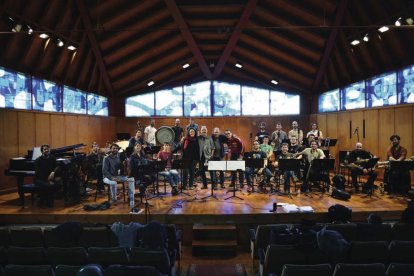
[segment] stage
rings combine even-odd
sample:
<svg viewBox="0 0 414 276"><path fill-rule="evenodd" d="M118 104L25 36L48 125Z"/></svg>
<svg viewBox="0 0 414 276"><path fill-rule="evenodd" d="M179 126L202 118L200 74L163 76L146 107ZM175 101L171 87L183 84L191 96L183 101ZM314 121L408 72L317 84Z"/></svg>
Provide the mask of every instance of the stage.
<svg viewBox="0 0 414 276"><path fill-rule="evenodd" d="M195 190L185 190L189 195L180 194L172 197L167 187L167 194L159 198L155 198L148 200L149 205L148 210L150 214L145 215L145 210L138 214L130 214L129 204L120 198L116 206L111 206L108 210L98 211L83 211L83 204L94 204L94 190L89 196L85 197L82 204L65 205L63 200L56 199L54 208L38 208L35 202L33 206L30 197L26 194L25 207L20 206L17 192L0 195L0 222L4 224L55 224L70 221L79 221L83 223L101 223L108 224L118 221L126 223L132 221L145 222L145 220L157 220L164 223L173 223L179 225L185 225L194 223L217 224L230 223L251 225L271 223L298 223L304 218L323 222L327 221L327 210L331 205L342 204L353 209L352 221L364 221L371 212L381 215L386 220L398 220L407 204L407 198L401 197L392 197L375 191L374 196L368 197L364 194L353 194L351 199L347 201L338 200L333 198L328 194L315 191L308 195L301 193L291 197L265 193L246 193L246 187L241 191L236 192L237 197L225 199L233 195L233 192L228 192L228 188L215 190L213 194L217 197L202 198L211 194L211 189L199 189L203 186L199 182ZM310 206L314 209L314 213L287 213L279 206L276 213L270 212L274 202L294 204L298 206ZM103 203L107 198L105 194L98 195L97 203ZM145 209L137 197L136 202L137 208Z"/></svg>

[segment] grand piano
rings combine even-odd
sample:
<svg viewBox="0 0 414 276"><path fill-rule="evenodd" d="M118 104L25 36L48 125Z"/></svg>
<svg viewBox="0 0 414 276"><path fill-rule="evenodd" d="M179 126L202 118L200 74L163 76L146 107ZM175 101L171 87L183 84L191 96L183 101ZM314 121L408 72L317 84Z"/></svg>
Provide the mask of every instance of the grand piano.
<svg viewBox="0 0 414 276"><path fill-rule="evenodd" d="M5 170L5 175L17 177L16 178L18 188L18 192L21 205L24 205L24 195L25 189L30 191L30 187L34 189L33 184L24 185L24 177L35 177L35 165L34 167L35 160L39 155L40 148L35 148L32 150L28 150L28 154L24 157L11 158L9 162L9 168ZM63 168L75 160L82 160L86 155L77 151L77 150L86 146L85 144L76 144L74 145L66 146L58 148L51 149L51 154L55 156L60 166L61 164Z"/></svg>

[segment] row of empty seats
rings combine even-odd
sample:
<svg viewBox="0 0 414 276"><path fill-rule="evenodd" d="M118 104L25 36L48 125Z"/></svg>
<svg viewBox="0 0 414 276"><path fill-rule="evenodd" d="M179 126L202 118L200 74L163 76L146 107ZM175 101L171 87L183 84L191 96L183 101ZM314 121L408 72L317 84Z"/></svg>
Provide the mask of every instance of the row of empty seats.
<svg viewBox="0 0 414 276"><path fill-rule="evenodd" d="M4 268L0 265L0 276L20 276L24 275L33 276L120 276L118 275L127 276L139 275L152 276L156 276L163 275L154 268L149 266L134 266L116 265L112 265L105 269L98 265L94 264L90 264L85 266L79 266L59 265L55 267L48 265L6 265Z"/></svg>
<svg viewBox="0 0 414 276"><path fill-rule="evenodd" d="M280 275L285 264L290 264L307 265L329 263L333 265L340 263L352 263L356 264L379 263L386 265L393 263L399 263L414 264L414 241L392 241L389 243L386 241L368 241L366 242L351 242L351 246L344 254L335 257L324 252L318 248L311 249L307 248L305 249L295 245L280 245L272 244L268 246L266 250L259 250L260 264L260 269L261 275L268 275L272 274Z"/></svg>
<svg viewBox="0 0 414 276"><path fill-rule="evenodd" d="M170 257L166 249L152 250L135 247L131 248L117 247L91 247L87 250L83 247L51 247L47 248L39 247L17 247L11 246L7 248L0 247L0 264L5 265L49 265L55 267L61 265L80 266L92 263L101 265L104 269L114 264L125 265L139 265L155 267L161 274L171 275L175 275L175 265L170 261Z"/></svg>
<svg viewBox="0 0 414 276"><path fill-rule="evenodd" d="M355 241L390 241L394 240L409 241L414 241L414 224L406 223L397 223L393 225L389 224L350 223L349 223L345 224L320 224L312 228L315 230L319 230L325 225L327 230L335 230L342 234L342 235L348 242ZM276 224L269 224L267 225L260 225L255 229L250 229L250 244L252 261L258 260L258 253L260 249L265 250L271 242L271 232L277 229L287 229L291 227L291 225Z"/></svg>
<svg viewBox="0 0 414 276"><path fill-rule="evenodd" d="M386 267L383 263L361 264L354 264L338 263L333 267L329 264L305 265L294 265L288 264L283 266L283 269L281 273L282 276L308 276L312 275L325 276L364 276L368 275L377 276L410 276L414 275L414 264L405 264L393 263Z"/></svg>

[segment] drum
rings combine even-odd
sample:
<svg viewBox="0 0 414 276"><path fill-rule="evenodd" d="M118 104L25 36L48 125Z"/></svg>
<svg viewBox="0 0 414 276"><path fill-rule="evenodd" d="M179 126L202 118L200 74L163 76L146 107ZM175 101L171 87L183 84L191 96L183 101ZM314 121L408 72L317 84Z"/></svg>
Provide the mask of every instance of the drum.
<svg viewBox="0 0 414 276"><path fill-rule="evenodd" d="M156 139L159 144L170 143L170 144L174 141L175 135L175 134L172 128L167 126L161 126L156 132Z"/></svg>

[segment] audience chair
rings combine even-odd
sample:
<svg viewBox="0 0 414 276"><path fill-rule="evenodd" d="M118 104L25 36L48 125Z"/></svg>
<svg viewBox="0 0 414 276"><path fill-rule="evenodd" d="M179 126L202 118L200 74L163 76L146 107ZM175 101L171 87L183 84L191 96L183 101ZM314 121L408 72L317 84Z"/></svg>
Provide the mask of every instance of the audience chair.
<svg viewBox="0 0 414 276"><path fill-rule="evenodd" d="M9 227L0 227L0 247L8 247L10 244L10 238L9 231Z"/></svg>
<svg viewBox="0 0 414 276"><path fill-rule="evenodd" d="M97 227L84 227L79 241L80 246L82 246L86 248L93 247L106 247L117 246L118 243L116 235L112 232L110 228L105 226L101 226Z"/></svg>
<svg viewBox="0 0 414 276"><path fill-rule="evenodd" d="M260 260L260 274L265 276L273 274L280 275L282 271L285 264L297 264L306 265L306 257L304 252L298 249L294 246L288 245L269 245L265 253L264 258Z"/></svg>
<svg viewBox="0 0 414 276"><path fill-rule="evenodd" d="M48 264L48 261L46 257L46 253L44 248L42 247L18 247L10 246L7 251L7 255L8 261L9 264L22 265L39 265Z"/></svg>
<svg viewBox="0 0 414 276"><path fill-rule="evenodd" d="M158 250L148 250L143 248L135 247L130 249L130 254L129 252L130 260L130 265L139 265L150 266L154 267L162 274L174 275L175 273L174 265L170 261L168 253L166 249Z"/></svg>
<svg viewBox="0 0 414 276"><path fill-rule="evenodd" d="M369 275L376 276L385 276L385 266L383 263L361 264L351 264L339 263L337 264L336 264L333 276L365 276Z"/></svg>
<svg viewBox="0 0 414 276"><path fill-rule="evenodd" d="M414 263L414 241L392 241L389 245L389 259L390 263Z"/></svg>
<svg viewBox="0 0 414 276"><path fill-rule="evenodd" d="M360 241L390 241L391 239L392 229L391 224L385 224L387 223L380 224L362 223L358 223L357 226L357 240Z"/></svg>
<svg viewBox="0 0 414 276"><path fill-rule="evenodd" d="M388 241L368 241L366 242L351 242L351 246L349 254L349 263L388 263Z"/></svg>
<svg viewBox="0 0 414 276"><path fill-rule="evenodd" d="M386 272L386 276L410 276L414 275L414 265L413 263L409 264L394 263L390 263Z"/></svg>
<svg viewBox="0 0 414 276"><path fill-rule="evenodd" d="M55 276L76 276L78 272L83 266L69 265L57 265L55 268Z"/></svg>
<svg viewBox="0 0 414 276"><path fill-rule="evenodd" d="M77 274L77 276L103 276L104 274L104 272L101 266L97 264L89 264L80 268Z"/></svg>
<svg viewBox="0 0 414 276"><path fill-rule="evenodd" d="M414 223L396 223L392 228L392 233L391 240L410 241L414 241L414 234L413 236L414 230Z"/></svg>
<svg viewBox="0 0 414 276"><path fill-rule="evenodd" d="M349 242L358 240L357 239L357 225L354 223L349 223L345 224L326 224L326 230L334 230L340 232L344 239L345 239Z"/></svg>
<svg viewBox="0 0 414 276"><path fill-rule="evenodd" d="M105 276L134 276L138 275L143 276L160 276L163 275L159 273L154 267L148 266L135 266L115 265L110 265L105 271Z"/></svg>
<svg viewBox="0 0 414 276"><path fill-rule="evenodd" d="M182 237L182 230L180 229L176 229L176 228L174 224L166 224L165 227L167 234L168 248L170 260L174 264L176 260L178 264L178 271L182 270L181 269L181 257L182 247L181 243Z"/></svg>
<svg viewBox="0 0 414 276"><path fill-rule="evenodd" d="M30 276L55 276L53 268L49 265L6 265L5 268L5 275L10 276L21 276L25 275Z"/></svg>
<svg viewBox="0 0 414 276"><path fill-rule="evenodd" d="M10 238L10 244L11 246L22 247L44 247L43 234L42 229L39 227L11 227L9 228Z"/></svg>
<svg viewBox="0 0 414 276"><path fill-rule="evenodd" d="M82 247L69 247L65 248L61 247L49 247L47 250L47 258L50 264L54 266L61 265L73 265L80 266L88 264L88 255L86 249Z"/></svg>
<svg viewBox="0 0 414 276"><path fill-rule="evenodd" d="M79 240L69 239L62 240L54 231L54 227L45 227L43 231L43 235L45 246L46 248L51 247L79 247Z"/></svg>
<svg viewBox="0 0 414 276"><path fill-rule="evenodd" d="M304 265L300 265L284 264L281 276L309 276L313 275L324 276L331 276L332 274L332 268L330 264L326 264Z"/></svg>
<svg viewBox="0 0 414 276"><path fill-rule="evenodd" d="M129 257L125 248L121 247L92 247L88 248L89 259L89 263L98 263L104 268L108 267L110 265L114 264L127 265L129 262Z"/></svg>
<svg viewBox="0 0 414 276"><path fill-rule="evenodd" d="M270 242L270 235L272 230L281 230L286 229L289 227L287 225L281 224L270 224L266 225L258 225L256 229L251 229L249 230L250 238L250 248L251 252L252 266L254 266L255 260L259 260L259 256L258 253L261 248L264 252L265 251Z"/></svg>
<svg viewBox="0 0 414 276"><path fill-rule="evenodd" d="M7 249L5 247L1 246L0 247L0 266L2 265L6 265L8 263L7 256Z"/></svg>

